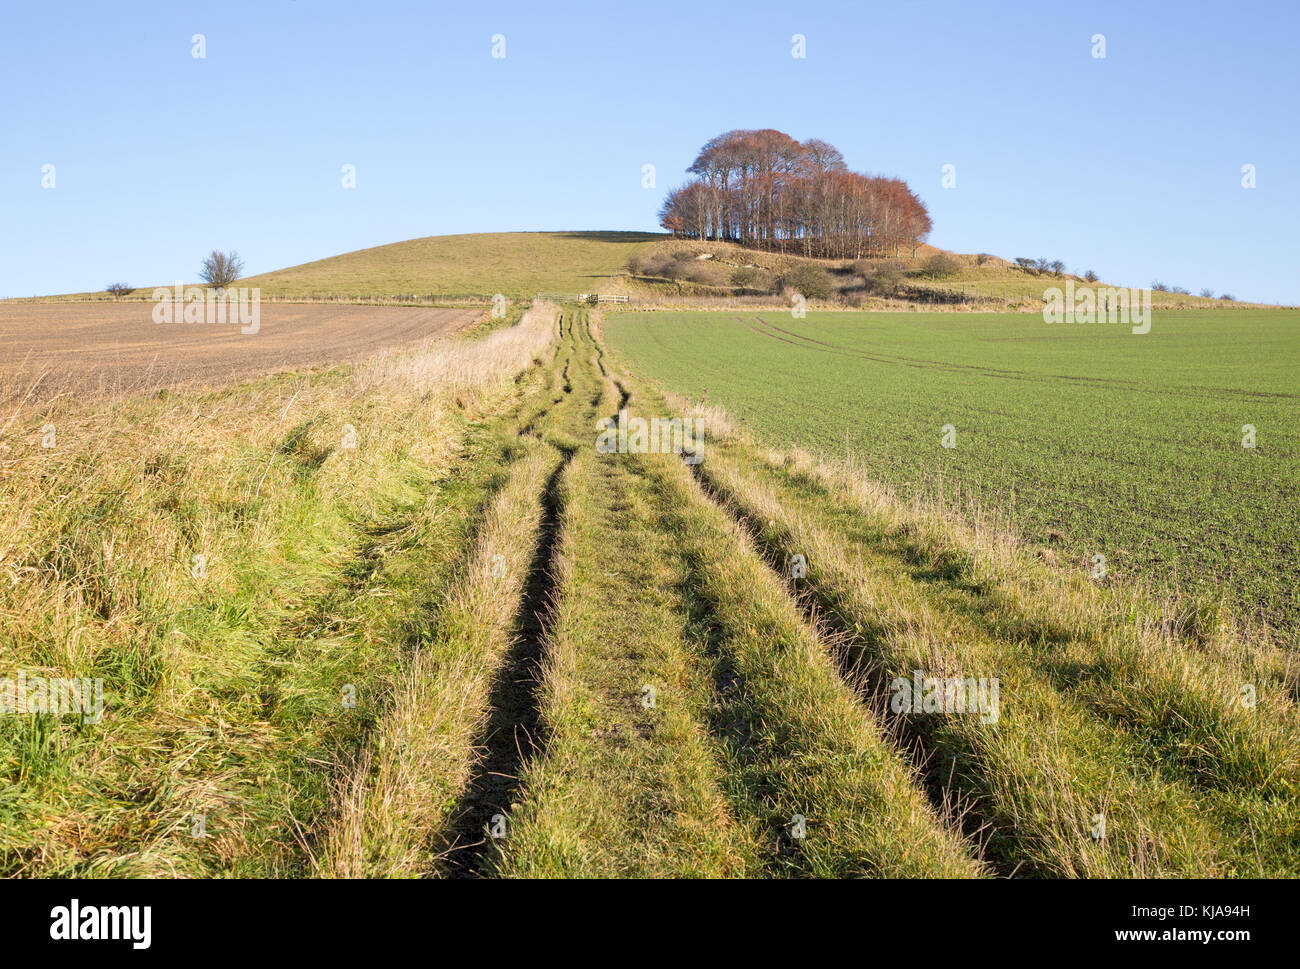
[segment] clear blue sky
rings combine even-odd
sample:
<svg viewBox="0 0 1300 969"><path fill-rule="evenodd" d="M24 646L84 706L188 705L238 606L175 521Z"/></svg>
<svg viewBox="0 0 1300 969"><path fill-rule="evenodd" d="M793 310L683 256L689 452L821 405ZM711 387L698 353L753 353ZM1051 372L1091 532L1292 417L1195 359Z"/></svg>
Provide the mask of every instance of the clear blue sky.
<svg viewBox="0 0 1300 969"><path fill-rule="evenodd" d="M1061 258L1073 272L1093 268L1109 281L1144 286L1155 280L1257 300L1300 303L1300 11L1290 2L999 2L542 4L295 0L107 2L7 2L0 23L0 297L89 290L119 279L141 286L195 277L201 256L214 247L239 249L251 274L410 237L459 232L558 229L656 229L656 208L707 138L733 127L770 127L835 143L853 169L904 177L931 207L936 245L963 251ZM340 187L342 165L356 165L357 189ZM657 189L642 189L642 165L657 166ZM945 163L957 166L957 188L940 188ZM1241 188L1243 164L1256 165L1257 188ZM190 56L194 33L206 36L206 59ZM806 35L806 59L790 56L795 33ZM506 36L506 58L491 58L491 37ZM1095 33L1106 35L1106 59L1091 55ZM55 189L41 188L45 164L55 165Z"/></svg>

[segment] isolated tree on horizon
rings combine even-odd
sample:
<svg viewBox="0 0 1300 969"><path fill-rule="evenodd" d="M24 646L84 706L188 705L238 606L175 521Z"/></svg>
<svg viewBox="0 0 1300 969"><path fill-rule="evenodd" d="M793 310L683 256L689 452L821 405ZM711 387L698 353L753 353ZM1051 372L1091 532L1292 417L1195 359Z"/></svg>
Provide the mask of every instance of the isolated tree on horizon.
<svg viewBox="0 0 1300 969"><path fill-rule="evenodd" d="M233 250L227 253L214 250L204 259L199 277L208 284L218 288L224 288L239 279L244 269L244 265L237 252Z"/></svg>

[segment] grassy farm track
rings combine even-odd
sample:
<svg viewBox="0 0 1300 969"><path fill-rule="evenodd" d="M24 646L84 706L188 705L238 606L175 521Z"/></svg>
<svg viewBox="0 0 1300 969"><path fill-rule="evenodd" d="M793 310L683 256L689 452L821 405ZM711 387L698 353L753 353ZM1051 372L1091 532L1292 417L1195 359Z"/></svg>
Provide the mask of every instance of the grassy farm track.
<svg viewBox="0 0 1300 969"><path fill-rule="evenodd" d="M597 455L589 444L596 418L627 402L623 388L603 376L598 348L580 311L564 329L563 370L565 397L529 430L576 452L564 475L556 611L541 667L540 738L518 784L518 805L484 872L511 875L754 875L771 873L969 875L981 870L949 823L929 806L905 762L836 671L831 653L750 547L692 482L683 464L673 455ZM819 833L816 842L805 837L809 823Z"/></svg>
<svg viewBox="0 0 1300 969"><path fill-rule="evenodd" d="M536 306L521 323L464 343L461 357L390 361L359 374L318 376L293 392L224 390L214 400L231 411L257 403L256 434L189 451L151 446L142 466L117 469L124 507L66 507L53 497L23 507L37 537L16 531L11 545L40 546L52 521L55 552L5 560L13 575L42 577L6 592L5 653L32 668L78 667L104 674L115 697L101 724L0 720L0 865L7 874L277 875L331 877L1067 877L1300 875L1300 683L1290 654L1126 590L1048 567L1000 538L901 504L850 469L759 445L717 411L691 407L626 369L603 345L599 320L583 308ZM705 418L706 434L697 464L668 448L597 449L598 428L617 417ZM114 552L114 529L150 527L166 555L125 565ZM202 491L226 480L231 519L194 521L186 470ZM954 707L958 684L899 703L901 689L924 678L997 687ZM218 577L196 586L173 575L194 547L210 549ZM88 461L77 450L42 480L54 497ZM336 453L328 441L346 418L372 448ZM170 400L142 414L191 437ZM464 375L498 356L508 362L480 387Z"/></svg>
<svg viewBox="0 0 1300 969"><path fill-rule="evenodd" d="M595 454L593 418L617 412L670 417L675 408L629 374L614 375L581 310L565 330L563 382L585 406L551 410L530 431L577 448L562 477L561 527L552 585L556 608L536 675L541 743L532 745L501 832L475 870L484 875L531 876L853 874L1103 876L1296 874L1298 774L1295 674L1285 656L1270 647L1165 638L1103 618L1094 604L1049 599L1018 573L992 574L964 551L876 515L849 493L736 437L713 440L695 473L673 454ZM964 714L890 713L888 685L914 673L996 677L1001 685L1001 716L992 723ZM1247 712L1236 701L1235 684L1256 683L1261 701ZM808 562L807 576L789 578L786 565L796 553Z"/></svg>

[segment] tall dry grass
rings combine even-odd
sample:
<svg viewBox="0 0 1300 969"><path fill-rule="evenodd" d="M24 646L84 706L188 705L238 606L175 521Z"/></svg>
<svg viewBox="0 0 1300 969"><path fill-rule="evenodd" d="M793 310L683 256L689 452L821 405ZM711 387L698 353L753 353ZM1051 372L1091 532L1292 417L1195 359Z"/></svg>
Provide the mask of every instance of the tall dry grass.
<svg viewBox="0 0 1300 969"><path fill-rule="evenodd" d="M518 374L543 353L556 337L556 306L536 300L515 326L494 330L482 339L438 343L420 352L379 356L356 368L355 373L360 387L389 387L397 383L418 393L433 388L454 392L477 388L503 374Z"/></svg>
<svg viewBox="0 0 1300 969"><path fill-rule="evenodd" d="M1264 643L1241 638L1219 613L1173 613L1135 589L1100 587L1080 572L1048 568L1004 532L983 530L932 508L909 507L857 472L802 455L733 446L705 457L704 474L777 557L802 554L809 564L805 594L851 636L856 657L884 683L919 669L927 675L998 677L1005 716L992 729L969 717L913 717L906 727L925 749L955 756L956 776L981 803L993 830L1012 831L993 853L1038 873L1080 876L1295 873L1297 861L1292 839L1300 750L1290 657ZM1107 838L1094 837L1091 829L1102 814L1111 818Z"/></svg>
<svg viewBox="0 0 1300 969"><path fill-rule="evenodd" d="M464 788L475 760L474 740L486 722L490 682L511 646L512 626L537 541L545 483L559 461L558 452L539 446L533 453L517 461L482 526L472 555L449 589L430 638L407 659L386 709L357 765L341 780L335 816L319 866L319 874L330 877L403 877L435 873L435 845Z"/></svg>
<svg viewBox="0 0 1300 969"><path fill-rule="evenodd" d="M45 715L0 717L0 872L7 874L184 874L286 871L300 865L310 820L295 815L329 799L329 751L356 746L365 729L365 716L345 716L338 692L345 683L365 695L381 695L396 681L405 623L437 580L436 554L454 554L463 527L437 512L436 499L475 416L501 410L524 393L513 382L551 338L553 313L540 305L518 325L481 339L443 340L413 353L307 375L286 375L208 392L114 398L64 397L12 409L0 423L0 677L16 674L102 678L107 711L99 724ZM203 818L204 837L190 837Z"/></svg>

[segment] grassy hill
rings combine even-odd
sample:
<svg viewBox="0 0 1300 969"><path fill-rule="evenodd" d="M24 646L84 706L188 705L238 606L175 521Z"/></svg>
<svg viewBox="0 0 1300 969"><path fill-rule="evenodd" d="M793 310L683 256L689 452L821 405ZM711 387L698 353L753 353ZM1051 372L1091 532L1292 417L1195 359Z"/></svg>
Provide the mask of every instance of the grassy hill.
<svg viewBox="0 0 1300 969"><path fill-rule="evenodd" d="M1079 275L1056 276L1023 269L1010 260L987 254L956 254L926 244L897 258L860 261L806 258L793 254L757 251L731 243L682 240L655 233L600 231L473 233L427 237L353 252L248 278L245 284L262 287L263 296L285 298L365 297L370 298L415 297L425 300L489 297L498 292L512 298L530 298L537 292L626 294L645 304L750 296L784 305L782 278L801 265L815 265L828 272L834 288L828 302L860 308L893 309L915 305L1034 310L1041 308L1045 287L1086 283ZM1165 308L1203 308L1245 304L1176 293L1154 292L1152 305ZM890 297L870 290L866 278L888 262L901 276L901 288ZM949 256L956 271L940 279L923 274L928 260L937 255ZM735 273L746 268L757 271L760 289L736 284ZM1112 285L1146 286L1143 281L1108 282Z"/></svg>
<svg viewBox="0 0 1300 969"><path fill-rule="evenodd" d="M446 297L505 295L511 297L531 297L539 291L584 292L607 288L610 278L623 273L629 256L664 236L635 232L517 232L434 236L365 249L252 277L244 284L262 287L263 295L285 297L436 295Z"/></svg>
<svg viewBox="0 0 1300 969"><path fill-rule="evenodd" d="M485 302L498 292L512 299L530 299L537 293L624 293L640 304L700 308L719 300L788 306L785 278L800 267L815 266L825 271L831 284L826 299L813 299L824 306L869 309L949 308L1038 311L1046 287L1085 283L1079 275L1040 273L991 254L956 254L925 244L894 259L851 260L809 259L793 254L747 249L732 243L675 239L665 234L613 231L482 233L425 237L347 253L246 278L239 284L261 288L263 298L295 300L355 299L430 303ZM1167 292L1152 293L1154 307L1183 309L1256 305ZM926 262L939 254L950 259L952 271L940 278L925 274ZM898 287L884 293L870 278L884 269L897 275ZM106 292L92 292L45 298L85 301L112 299ZM154 285L143 285L127 299L149 300ZM1145 280L1106 281L1095 284L1145 287ZM738 282L737 273L749 271L748 282Z"/></svg>

